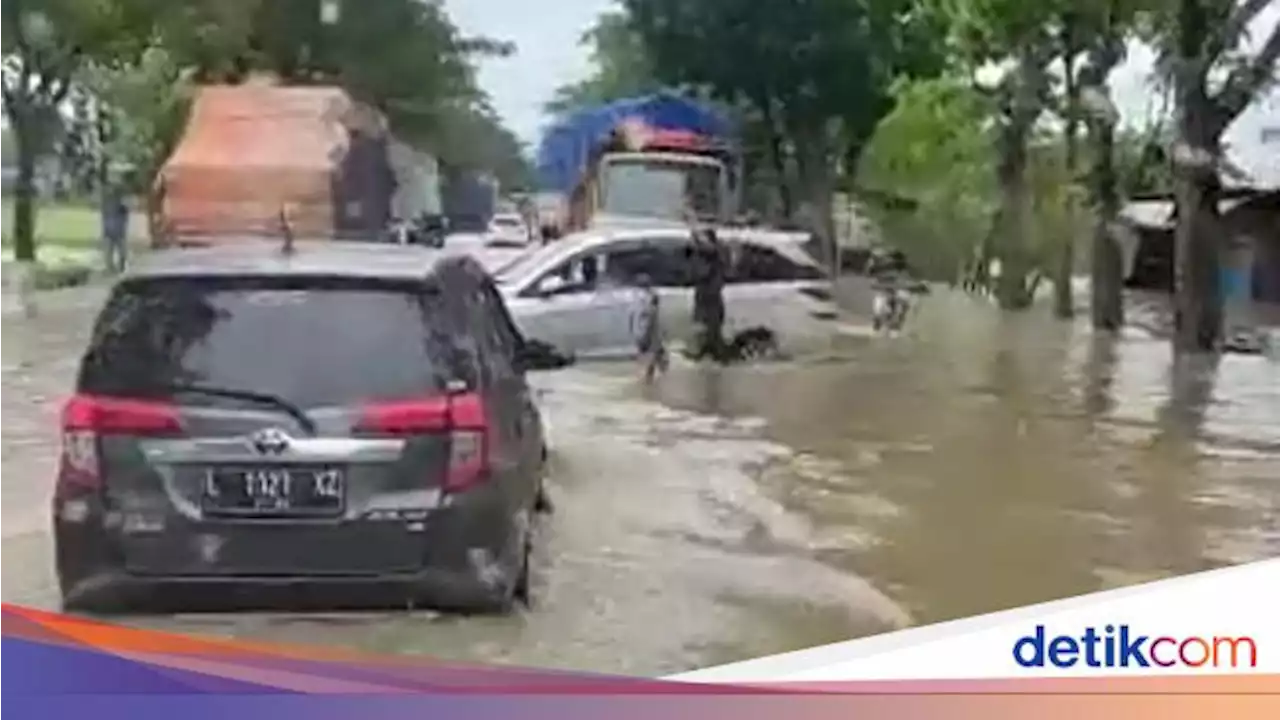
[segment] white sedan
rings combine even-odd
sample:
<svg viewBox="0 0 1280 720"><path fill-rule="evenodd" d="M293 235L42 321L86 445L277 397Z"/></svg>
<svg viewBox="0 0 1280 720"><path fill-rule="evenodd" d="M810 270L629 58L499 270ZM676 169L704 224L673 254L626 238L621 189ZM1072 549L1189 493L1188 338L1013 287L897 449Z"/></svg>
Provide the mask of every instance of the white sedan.
<svg viewBox="0 0 1280 720"><path fill-rule="evenodd" d="M531 235L528 225L519 213L499 213L493 217L486 232L492 243L507 245L517 245L521 246L529 244Z"/></svg>
<svg viewBox="0 0 1280 720"><path fill-rule="evenodd" d="M493 273L514 320L525 335L582 358L635 356L637 349L636 318L648 298L640 279L645 277L660 297L663 330L671 340L690 336L692 329L693 291L690 259L691 239L687 228L641 229L635 228L573 234L549 245L532 248ZM771 328L785 346L787 336L806 319L830 320L835 315L830 283L822 269L796 243L759 238L726 238L733 259L725 284L726 335L759 325Z"/></svg>

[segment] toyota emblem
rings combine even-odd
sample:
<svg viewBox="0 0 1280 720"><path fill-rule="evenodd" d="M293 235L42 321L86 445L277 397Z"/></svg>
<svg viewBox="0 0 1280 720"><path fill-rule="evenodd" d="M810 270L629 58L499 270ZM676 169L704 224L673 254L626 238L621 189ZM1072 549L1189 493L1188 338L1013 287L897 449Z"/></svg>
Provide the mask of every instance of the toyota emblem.
<svg viewBox="0 0 1280 720"><path fill-rule="evenodd" d="M291 439L286 432L278 428L268 428L255 432L250 439L253 446L260 454L280 454L288 448Z"/></svg>

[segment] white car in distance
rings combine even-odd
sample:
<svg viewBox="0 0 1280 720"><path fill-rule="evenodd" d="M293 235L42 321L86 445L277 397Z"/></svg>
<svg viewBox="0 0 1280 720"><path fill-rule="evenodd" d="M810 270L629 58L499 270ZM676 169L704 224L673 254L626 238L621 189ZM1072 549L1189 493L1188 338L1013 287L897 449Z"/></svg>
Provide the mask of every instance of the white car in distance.
<svg viewBox="0 0 1280 720"><path fill-rule="evenodd" d="M629 229L589 231L568 236L550 244L529 249L493 273L512 316L524 335L582 359L634 357L637 353L637 317L648 299L640 278L646 278L660 299L663 330L671 343L687 338L692 334L693 286L689 255L692 241L687 228ZM834 319L831 283L819 265L795 243L764 238L727 237L724 241L733 258L724 289L727 336L757 325L771 328L785 347L788 333L801 332L805 321Z"/></svg>
<svg viewBox="0 0 1280 720"><path fill-rule="evenodd" d="M494 216L490 222L487 233L490 246L505 245L516 245L523 246L529 244L531 235L529 227L521 215L517 213L499 213Z"/></svg>

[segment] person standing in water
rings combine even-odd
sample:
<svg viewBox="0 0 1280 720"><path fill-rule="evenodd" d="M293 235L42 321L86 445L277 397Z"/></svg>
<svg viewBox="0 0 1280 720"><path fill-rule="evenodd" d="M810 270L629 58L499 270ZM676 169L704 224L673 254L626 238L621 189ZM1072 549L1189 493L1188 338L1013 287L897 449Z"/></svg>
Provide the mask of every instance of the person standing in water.
<svg viewBox="0 0 1280 720"><path fill-rule="evenodd" d="M691 263L694 289L693 320L697 333L693 355L694 359L709 358L719 363L727 360L727 347L723 332L726 311L723 296L727 263L724 250L713 228L699 228L694 224L692 228Z"/></svg>
<svg viewBox="0 0 1280 720"><path fill-rule="evenodd" d="M642 275L637 280L637 286L646 294L643 303L635 319L635 331L643 373L643 377L646 382L651 382L658 373L666 371L669 360L660 321L661 308L659 295L653 287L648 276Z"/></svg>

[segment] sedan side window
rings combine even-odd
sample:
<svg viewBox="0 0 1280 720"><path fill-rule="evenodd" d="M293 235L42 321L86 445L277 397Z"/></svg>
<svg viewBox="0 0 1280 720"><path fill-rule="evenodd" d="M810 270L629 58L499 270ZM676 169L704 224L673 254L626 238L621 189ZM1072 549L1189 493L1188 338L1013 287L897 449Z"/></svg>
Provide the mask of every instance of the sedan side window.
<svg viewBox="0 0 1280 720"><path fill-rule="evenodd" d="M749 244L742 244L737 250L736 262L732 266L730 282L740 283L763 282L773 282L820 279L822 275L818 269L796 263L770 248Z"/></svg>
<svg viewBox="0 0 1280 720"><path fill-rule="evenodd" d="M641 246L612 251L608 254L605 269L608 281L625 286L636 286L641 284L642 278L647 278L650 283L655 283L654 279L661 271L661 259L655 249L645 246Z"/></svg>
<svg viewBox="0 0 1280 720"><path fill-rule="evenodd" d="M598 288L600 272L600 257L593 255L571 259L541 278L531 287L531 294L535 296L549 296L592 292Z"/></svg>
<svg viewBox="0 0 1280 720"><path fill-rule="evenodd" d="M641 276L646 276L652 286L663 288L687 288L693 285L692 269L688 257L689 242L664 238L650 241L643 246L614 252L609 255L608 269L610 276L628 285L635 285Z"/></svg>

